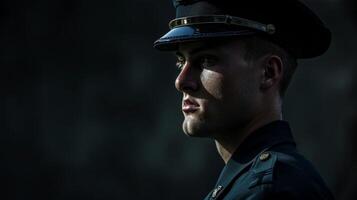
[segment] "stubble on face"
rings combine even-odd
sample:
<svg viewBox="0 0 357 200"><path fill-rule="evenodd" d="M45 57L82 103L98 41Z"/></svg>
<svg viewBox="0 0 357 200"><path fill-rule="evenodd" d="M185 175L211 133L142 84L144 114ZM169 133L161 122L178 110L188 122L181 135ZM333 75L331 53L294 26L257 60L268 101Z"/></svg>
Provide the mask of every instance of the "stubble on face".
<svg viewBox="0 0 357 200"><path fill-rule="evenodd" d="M253 94L256 89L254 71L245 60L243 57L244 53L239 44L226 44L200 52L202 53L207 52L211 54L215 54L219 57L219 61L209 68L202 68L198 75L194 76L195 80L199 84L199 88L194 91L182 91L184 95L194 99L200 105L198 111L191 113L184 113L183 130L187 135L197 137L207 137L216 138L223 134L222 132L232 132L246 122L250 117L254 95ZM193 45L182 48L182 52L186 55L190 63L190 55L185 53L196 47Z"/></svg>
<svg viewBox="0 0 357 200"><path fill-rule="evenodd" d="M215 132L212 127L218 127L220 124L214 124L218 121L214 119L218 117L219 113L215 109L220 103L223 97L222 91L222 87L224 82L224 76L219 72L204 69L200 77L200 89L195 93L189 93L183 94L189 96L197 101L200 106L196 112L188 114L184 113L183 130L187 135L197 137L208 137L213 132Z"/></svg>

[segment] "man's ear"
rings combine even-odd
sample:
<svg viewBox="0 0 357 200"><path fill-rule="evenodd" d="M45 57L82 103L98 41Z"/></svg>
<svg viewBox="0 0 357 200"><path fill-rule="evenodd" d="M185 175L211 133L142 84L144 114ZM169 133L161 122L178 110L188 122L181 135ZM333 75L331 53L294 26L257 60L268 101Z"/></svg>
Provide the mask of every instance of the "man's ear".
<svg viewBox="0 0 357 200"><path fill-rule="evenodd" d="M270 88L274 86L278 86L283 74L283 63L282 59L278 56L274 55L268 55L264 61L263 66L263 71L261 83L261 89L265 90Z"/></svg>

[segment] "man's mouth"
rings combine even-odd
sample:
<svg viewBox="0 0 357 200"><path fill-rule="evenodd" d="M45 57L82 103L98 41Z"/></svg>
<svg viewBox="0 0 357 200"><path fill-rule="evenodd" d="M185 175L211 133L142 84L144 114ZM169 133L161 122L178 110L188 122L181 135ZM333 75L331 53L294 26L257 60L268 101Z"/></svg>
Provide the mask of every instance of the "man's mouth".
<svg viewBox="0 0 357 200"><path fill-rule="evenodd" d="M185 99L183 102L182 109L183 112L187 114L188 113L192 113L198 110L199 108L199 104L193 100L189 99Z"/></svg>

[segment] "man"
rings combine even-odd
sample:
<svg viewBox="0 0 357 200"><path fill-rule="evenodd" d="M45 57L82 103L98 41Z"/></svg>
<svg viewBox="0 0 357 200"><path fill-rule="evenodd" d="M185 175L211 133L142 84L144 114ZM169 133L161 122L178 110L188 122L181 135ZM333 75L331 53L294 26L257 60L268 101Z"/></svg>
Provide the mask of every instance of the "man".
<svg viewBox="0 0 357 200"><path fill-rule="evenodd" d="M182 110L184 115L183 130L187 135L195 137L208 137L214 139L219 153L226 165L221 174L214 189L207 195L206 199L223 199L228 200L247 199L251 200L266 199L333 199L332 195L321 178L308 161L298 153L287 122L282 120L282 105L284 95L292 75L297 65L296 59L316 57L322 54L328 49L331 37L329 31L312 11L297 0L272 0L268 1L250 0L175 0L176 18L170 22L170 31L154 43L154 47L160 50L175 51L178 59L177 66L180 71L175 83L177 89L183 93Z"/></svg>

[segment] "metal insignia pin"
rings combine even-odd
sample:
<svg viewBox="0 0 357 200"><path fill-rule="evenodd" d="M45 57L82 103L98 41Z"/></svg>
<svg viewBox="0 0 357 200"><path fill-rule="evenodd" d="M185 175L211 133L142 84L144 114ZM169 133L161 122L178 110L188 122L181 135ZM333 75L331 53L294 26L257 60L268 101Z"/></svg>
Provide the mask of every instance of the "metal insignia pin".
<svg viewBox="0 0 357 200"><path fill-rule="evenodd" d="M212 199L216 198L220 191L222 190L223 186L219 185L217 188L216 187L212 193L212 197L211 195Z"/></svg>
<svg viewBox="0 0 357 200"><path fill-rule="evenodd" d="M270 156L271 155L267 152L265 152L263 153L259 156L259 158L262 162L263 161L267 160Z"/></svg>

